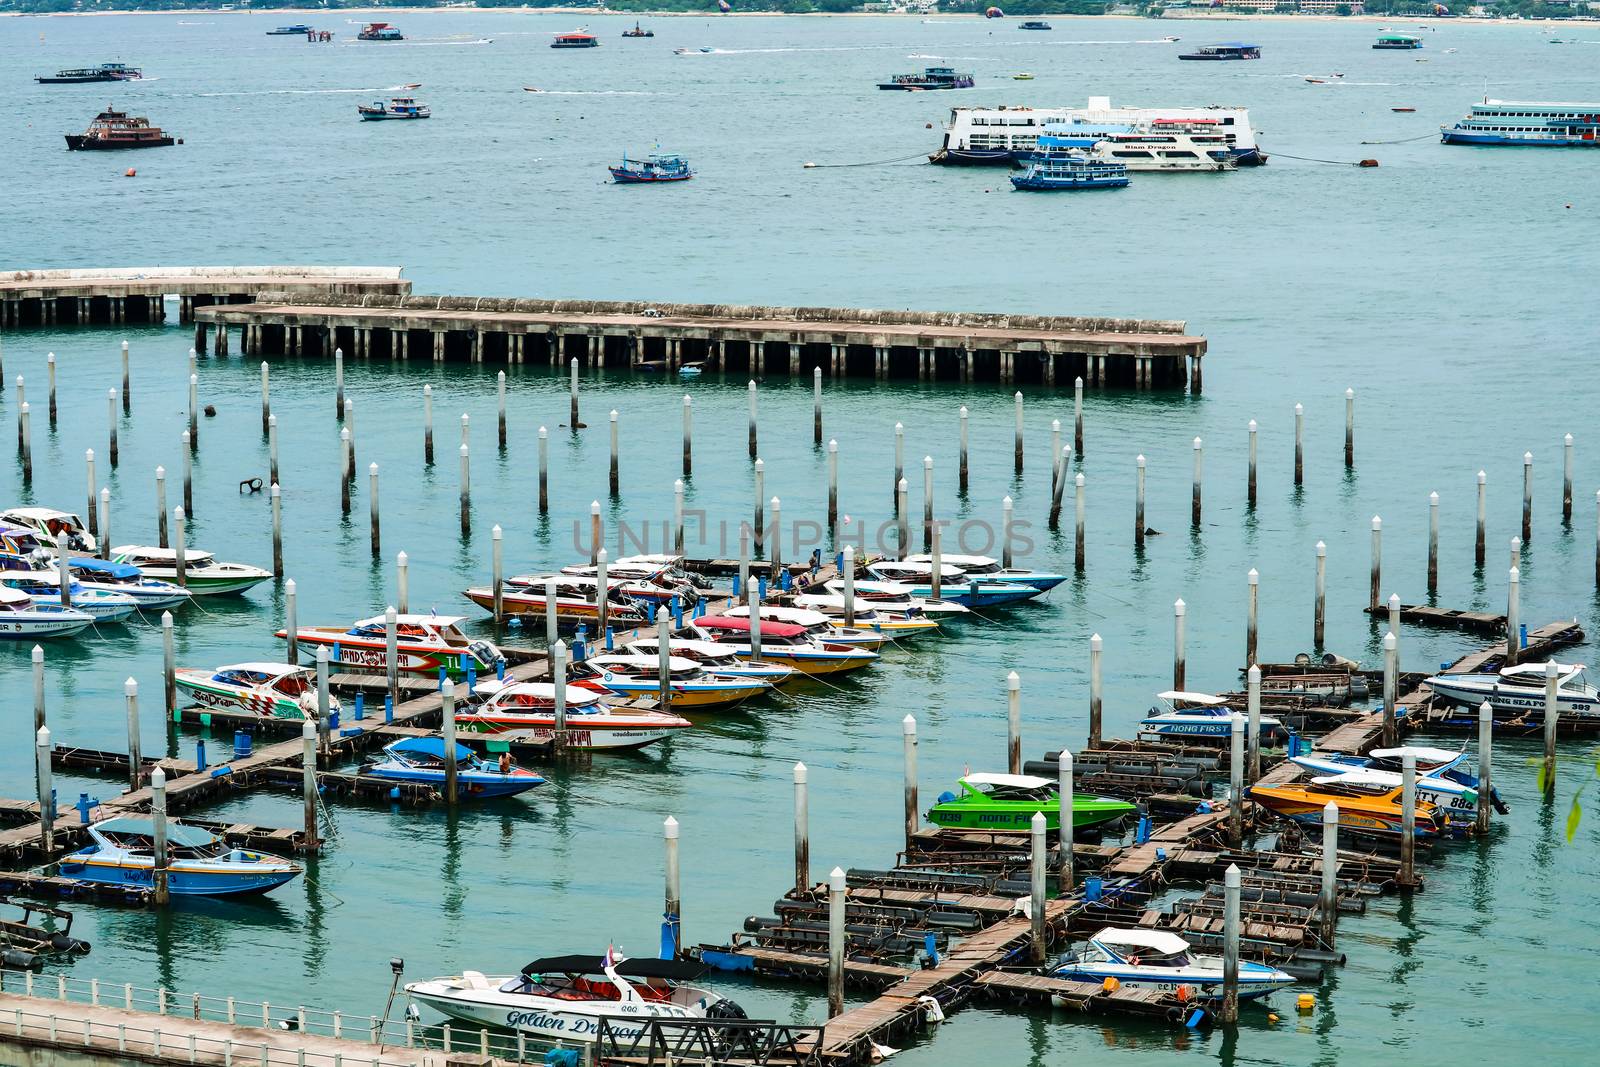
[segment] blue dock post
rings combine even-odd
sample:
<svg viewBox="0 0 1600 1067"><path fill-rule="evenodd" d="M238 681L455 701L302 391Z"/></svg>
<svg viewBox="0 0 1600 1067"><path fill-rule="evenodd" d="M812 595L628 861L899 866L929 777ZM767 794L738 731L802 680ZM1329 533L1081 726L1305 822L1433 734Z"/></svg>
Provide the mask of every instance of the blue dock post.
<svg viewBox="0 0 1600 1067"><path fill-rule="evenodd" d="M242 759L248 757L252 750L252 735L247 731L240 730L235 732L234 739L234 759Z"/></svg>
<svg viewBox="0 0 1600 1067"><path fill-rule="evenodd" d="M441 664L438 670L437 691L442 692L444 684L447 679L447 668Z"/></svg>
<svg viewBox="0 0 1600 1067"><path fill-rule="evenodd" d="M681 629L683 625L682 605L680 596L674 593L671 599L671 607L674 629Z"/></svg>
<svg viewBox="0 0 1600 1067"><path fill-rule="evenodd" d="M605 648L607 653L613 652L615 647L614 640L614 627L608 624L605 629Z"/></svg>
<svg viewBox="0 0 1600 1067"><path fill-rule="evenodd" d="M386 724L393 722L394 707L392 695L386 693L384 701L384 720Z"/></svg>
<svg viewBox="0 0 1600 1067"><path fill-rule="evenodd" d="M767 591L768 585L766 575L758 575L757 584L757 598L759 603L764 603L767 598Z"/></svg>
<svg viewBox="0 0 1600 1067"><path fill-rule="evenodd" d="M466 681L467 691L470 696L473 693L476 680L476 666L474 661L468 661L466 669Z"/></svg>
<svg viewBox="0 0 1600 1067"><path fill-rule="evenodd" d="M780 588L785 592L791 591L792 583L792 579L791 572L785 568L780 575Z"/></svg>
<svg viewBox="0 0 1600 1067"><path fill-rule="evenodd" d="M497 681L503 682L505 677L505 660L502 658L496 660L495 667Z"/></svg>
<svg viewBox="0 0 1600 1067"><path fill-rule="evenodd" d="M587 638L586 625L580 624L577 629L572 645L572 660L574 664L582 662L587 657Z"/></svg>
<svg viewBox="0 0 1600 1067"><path fill-rule="evenodd" d="M364 717L364 693L357 692L354 699L354 706L353 717L355 721L361 721Z"/></svg>
<svg viewBox="0 0 1600 1067"><path fill-rule="evenodd" d="M733 578L732 587L732 598L739 599L742 593L739 575L735 574Z"/></svg>
<svg viewBox="0 0 1600 1067"><path fill-rule="evenodd" d="M207 763L205 741L202 737L196 740L196 768L197 772L204 772L207 768Z"/></svg>

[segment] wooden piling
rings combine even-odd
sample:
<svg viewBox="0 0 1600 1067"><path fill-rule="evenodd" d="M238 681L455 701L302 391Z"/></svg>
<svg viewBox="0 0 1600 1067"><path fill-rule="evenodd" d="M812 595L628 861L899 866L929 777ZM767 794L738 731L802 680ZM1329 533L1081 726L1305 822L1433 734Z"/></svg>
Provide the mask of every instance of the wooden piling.
<svg viewBox="0 0 1600 1067"><path fill-rule="evenodd" d="M908 513L909 489L907 479L901 478L897 486L896 498L897 504L896 537L897 555L900 560L908 559L911 549Z"/></svg>
<svg viewBox="0 0 1600 1067"><path fill-rule="evenodd" d="M1554 796L1557 765L1556 743L1559 714L1558 688L1560 679L1559 666L1554 660L1547 660L1545 667L1545 685L1543 733L1543 790L1546 798Z"/></svg>
<svg viewBox="0 0 1600 1067"><path fill-rule="evenodd" d="M344 364L344 354L341 348L336 347L334 354L334 366L336 413L336 421L341 420L344 416L346 406Z"/></svg>
<svg viewBox="0 0 1600 1067"><path fill-rule="evenodd" d="M501 452L506 451L508 438L507 423L506 378L504 370L497 372L497 441L498 447Z"/></svg>
<svg viewBox="0 0 1600 1067"><path fill-rule="evenodd" d="M1068 745L1062 744L1058 755L1058 896L1067 896L1072 892L1075 880L1073 868L1073 849L1075 818L1074 811L1073 755Z"/></svg>
<svg viewBox="0 0 1600 1067"><path fill-rule="evenodd" d="M55 820L55 808L51 758L52 746L50 729L46 726L36 730L36 776L38 791L39 820L42 848L46 855L53 854L53 828Z"/></svg>
<svg viewBox="0 0 1600 1067"><path fill-rule="evenodd" d="M1186 606L1184 601L1180 598L1174 602L1174 638L1173 689L1182 692L1185 688L1185 624Z"/></svg>
<svg viewBox="0 0 1600 1067"><path fill-rule="evenodd" d="M35 644L31 651L31 658L33 685L34 726L35 731L46 724L45 665L45 658L42 646Z"/></svg>
<svg viewBox="0 0 1600 1067"><path fill-rule="evenodd" d="M22 477L24 485L31 484L32 474L31 430L31 413L29 404L24 402L19 405L18 422L18 444L22 473Z"/></svg>
<svg viewBox="0 0 1600 1067"><path fill-rule="evenodd" d="M187 587L186 542L186 521L187 509L182 506L173 508L173 538L175 573L175 580L180 587Z"/></svg>
<svg viewBox="0 0 1600 1067"><path fill-rule="evenodd" d="M1008 773L1019 776L1022 771L1021 720L1021 680L1016 671L1010 671L1006 677L1007 693L1007 749Z"/></svg>
<svg viewBox="0 0 1600 1067"><path fill-rule="evenodd" d="M503 593L503 530L497 523L491 529L492 547L492 573L493 617L497 623L504 618ZM597 588L598 594L598 602L603 606L606 602L604 574L602 571L601 581ZM603 636L605 620L604 608L602 607L600 618L600 636Z"/></svg>
<svg viewBox="0 0 1600 1067"><path fill-rule="evenodd" d="M539 514L544 515L548 514L549 506L549 454L548 450L549 444L547 427L540 426L538 432L538 453L539 475L538 508Z"/></svg>
<svg viewBox="0 0 1600 1067"><path fill-rule="evenodd" d="M931 455L925 455L923 461L923 550L931 552L935 530L934 513L934 465ZM897 485L905 483L902 478ZM965 488L963 476L963 492Z"/></svg>
<svg viewBox="0 0 1600 1067"><path fill-rule="evenodd" d="M424 385L423 390L424 442L424 457L425 465L432 465L434 458L434 442L432 408L432 385Z"/></svg>
<svg viewBox="0 0 1600 1067"><path fill-rule="evenodd" d="M613 408L609 413L608 419L609 427L609 451L608 486L610 495L614 500L619 494L619 412Z"/></svg>
<svg viewBox="0 0 1600 1067"><path fill-rule="evenodd" d="M655 618L658 660L657 664L658 700L662 710L670 712L673 701L673 692L671 684L671 620L666 606L657 607ZM759 629L760 617L758 612L752 611L749 617L753 626Z"/></svg>
<svg viewBox="0 0 1600 1067"><path fill-rule="evenodd" d="M959 411L959 442L958 475L958 492L964 496L968 490L969 457L968 436L969 412L964 404Z"/></svg>
<svg viewBox="0 0 1600 1067"><path fill-rule="evenodd" d="M23 375L18 375L15 382L19 407L18 428L18 452L25 451L24 428L21 412L28 410L25 393L25 383Z"/></svg>
<svg viewBox="0 0 1600 1067"><path fill-rule="evenodd" d="M1140 453L1136 458L1136 484L1134 541L1136 548L1142 549L1145 543L1146 533L1145 504L1146 457Z"/></svg>
<svg viewBox="0 0 1600 1067"><path fill-rule="evenodd" d="M315 722L317 738L320 745L326 745L331 724L330 663L329 649L325 646L318 646L315 659L317 713Z"/></svg>
<svg viewBox="0 0 1600 1067"><path fill-rule="evenodd" d="M917 725L914 716L908 714L902 719L904 772L904 826L906 847L910 848L918 828L920 815L918 810Z"/></svg>
<svg viewBox="0 0 1600 1067"><path fill-rule="evenodd" d="M86 509L84 517L90 535L98 534L99 528L97 513L96 475L95 468L95 455L93 449L87 449L85 453L86 475Z"/></svg>
<svg viewBox="0 0 1600 1067"><path fill-rule="evenodd" d="M397 606L400 614L409 614L409 558L406 552L402 550L396 556L397 580Z"/></svg>
<svg viewBox="0 0 1600 1067"><path fill-rule="evenodd" d="M1354 390L1348 387L1345 392L1345 433L1344 456L1346 468L1354 468Z"/></svg>
<svg viewBox="0 0 1600 1067"><path fill-rule="evenodd" d="M936 522L932 524L930 590L934 599L938 599L942 593L942 533L940 525Z"/></svg>
<svg viewBox="0 0 1600 1067"><path fill-rule="evenodd" d="M1479 763L1476 796L1476 830L1480 835L1488 832L1492 809L1492 763L1493 707L1487 699L1480 703L1478 711L1478 731Z"/></svg>
<svg viewBox="0 0 1600 1067"><path fill-rule="evenodd" d="M285 583L285 621L286 661L292 665L298 665L297 588L295 581L291 579Z"/></svg>
<svg viewBox="0 0 1600 1067"><path fill-rule="evenodd" d="M281 488L275 483L270 486L273 574L275 578L283 578L284 569L282 539L283 535L281 504ZM376 514L374 510L374 539L376 539Z"/></svg>
<svg viewBox="0 0 1600 1067"><path fill-rule="evenodd" d="M47 354L47 379L48 383L47 396L47 410L48 422L50 429L54 430L57 425L58 414L57 393L57 375L55 354L52 352Z"/></svg>
<svg viewBox="0 0 1600 1067"><path fill-rule="evenodd" d="M855 623L855 554L854 545L843 545L840 555L844 619L845 627L853 627Z"/></svg>
<svg viewBox="0 0 1600 1067"><path fill-rule="evenodd" d="M1325 543L1319 540L1315 547L1316 554L1313 627L1313 650L1321 651L1324 647L1326 612L1326 579L1327 551Z"/></svg>
<svg viewBox="0 0 1600 1067"><path fill-rule="evenodd" d="M267 429L269 460L269 484L281 484L279 473L279 455L277 421L276 416L269 414L267 421Z"/></svg>
<svg viewBox="0 0 1600 1067"><path fill-rule="evenodd" d="M1572 517L1573 489L1574 441L1572 434L1566 433L1563 439L1563 478L1562 519L1563 525L1569 525Z"/></svg>
<svg viewBox="0 0 1600 1067"><path fill-rule="evenodd" d="M1427 580L1427 592L1431 596L1436 595L1438 582L1438 541L1439 519L1439 494L1435 491L1429 495L1429 522Z"/></svg>
<svg viewBox="0 0 1600 1067"><path fill-rule="evenodd" d="M111 526L111 496L109 488L102 486L99 497L99 535L97 543L99 558L110 560L111 546L113 538Z"/></svg>
<svg viewBox="0 0 1600 1067"><path fill-rule="evenodd" d="M839 520L838 493L838 442L830 438L827 448L827 472L828 480L827 503L827 522L831 538L837 539Z"/></svg>
<svg viewBox="0 0 1600 1067"><path fill-rule="evenodd" d="M58 584L61 606L68 609L72 606L71 592L72 582L69 565L70 556L66 533L62 532L57 534L56 541L56 559Z"/></svg>
<svg viewBox="0 0 1600 1067"><path fill-rule="evenodd" d="M1203 460L1203 443L1201 438L1197 436L1193 440L1193 467L1191 521L1194 528L1199 528L1202 521L1202 482Z"/></svg>
<svg viewBox="0 0 1600 1067"><path fill-rule="evenodd" d="M1475 549L1475 566L1481 569L1485 563L1486 541L1485 537L1486 521L1486 471L1480 470L1477 474L1477 507Z"/></svg>
<svg viewBox="0 0 1600 1067"><path fill-rule="evenodd" d="M170 611L164 611L160 619L160 626L162 635L164 707L166 716L170 718L177 709L177 694L175 678L175 640L174 619Z"/></svg>
<svg viewBox="0 0 1600 1067"><path fill-rule="evenodd" d="M1079 472L1075 477L1075 518L1074 565L1077 572L1083 572L1086 566L1086 517L1085 476Z"/></svg>
<svg viewBox="0 0 1600 1067"><path fill-rule="evenodd" d="M1261 722L1261 670L1257 664L1252 663L1247 672L1247 697L1246 736L1248 771L1248 783L1253 784L1260 779L1261 772L1260 738Z"/></svg>
<svg viewBox="0 0 1600 1067"><path fill-rule="evenodd" d="M1257 434L1258 428L1256 420L1250 419L1248 425L1247 506L1253 510L1257 502Z"/></svg>
<svg viewBox="0 0 1600 1067"><path fill-rule="evenodd" d="M597 605L596 628L596 638L603 641L609 624L609 553L602 547L596 551L596 601ZM500 597L498 586L499 579L497 570L495 581L496 618L499 619ZM495 546L499 547L498 537Z"/></svg>
<svg viewBox="0 0 1600 1067"><path fill-rule="evenodd" d="M1099 633L1093 633L1090 639L1090 692L1088 748L1097 750L1102 746L1103 686L1102 671L1103 639Z"/></svg>
<svg viewBox="0 0 1600 1067"><path fill-rule="evenodd" d="M1416 755L1414 750L1408 748L1402 752L1402 781L1401 800L1402 804L1400 854L1400 869L1397 881L1402 888L1413 888L1417 885L1415 872L1416 804Z"/></svg>
<svg viewBox="0 0 1600 1067"><path fill-rule="evenodd" d="M1303 485L1303 435L1304 413L1303 404L1297 403L1294 409L1294 420L1295 424L1294 439L1294 484L1297 489Z"/></svg>
<svg viewBox="0 0 1600 1067"><path fill-rule="evenodd" d="M813 367L813 437L815 445L821 445L823 438L822 393L822 371L821 366Z"/></svg>
<svg viewBox="0 0 1600 1067"><path fill-rule="evenodd" d="M674 552L680 555L684 554L685 538L685 497L686 487L682 478L674 480L674 514L672 543Z"/></svg>
<svg viewBox="0 0 1600 1067"><path fill-rule="evenodd" d="M1008 495L1002 499L1001 543L1002 557L1002 567L1009 570L1012 566L1012 546L1014 503L1012 498Z"/></svg>
<svg viewBox="0 0 1600 1067"><path fill-rule="evenodd" d="M1023 394L1019 391L1014 394L1014 471L1019 474L1023 472L1024 466L1024 401Z"/></svg>
<svg viewBox="0 0 1600 1067"><path fill-rule="evenodd" d="M898 484L904 477L904 428L902 423L896 422L894 426L894 472L891 484L891 506L896 507L895 516L899 519L897 490Z"/></svg>
<svg viewBox="0 0 1600 1067"><path fill-rule="evenodd" d="M1047 900L1046 877L1046 816L1037 810L1033 815L1030 824L1030 952L1032 964L1039 967L1045 963L1047 955L1047 929L1046 920Z"/></svg>
<svg viewBox="0 0 1600 1067"><path fill-rule="evenodd" d="M350 480L348 473L351 463L351 448L350 433L348 428L340 429L340 471L339 478L341 514L348 516L351 505Z"/></svg>
<svg viewBox="0 0 1600 1067"><path fill-rule="evenodd" d="M552 579L546 581L544 588L545 596L545 606L546 638L547 650L554 647L558 641L557 583Z"/></svg>
<svg viewBox="0 0 1600 1067"><path fill-rule="evenodd" d="M828 1015L831 1019L843 1014L844 1003L845 904L846 884L845 872L836 866L830 873L828 895L828 964L827 981Z"/></svg>
<svg viewBox="0 0 1600 1067"><path fill-rule="evenodd" d="M444 746L444 789L446 802L449 807L455 807L459 800L458 770L454 744L447 742ZM452 735L455 718L455 683L449 679L445 679L440 686L441 700L441 723L450 723ZM556 680L556 686L561 687L561 680Z"/></svg>
<svg viewBox="0 0 1600 1067"><path fill-rule="evenodd" d="M1533 457L1531 452L1525 452L1523 458L1523 496L1521 530L1521 537L1524 544L1531 543L1532 504L1533 498Z"/></svg>
<svg viewBox="0 0 1600 1067"><path fill-rule="evenodd" d="M766 533L764 518L765 508L764 479L765 465L763 460L756 458L753 470L754 504L753 526L754 550L757 556L762 555Z"/></svg>
<svg viewBox="0 0 1600 1067"><path fill-rule="evenodd" d="M794 889L798 895L810 890L809 877L808 770L805 764L797 761L793 768L794 798Z"/></svg>
<svg viewBox="0 0 1600 1067"><path fill-rule="evenodd" d="M1339 810L1337 804L1331 800L1324 806L1322 822L1321 889L1319 905L1320 931L1324 947L1330 949L1334 946L1337 917L1338 855L1338 836Z"/></svg>
<svg viewBox="0 0 1600 1067"><path fill-rule="evenodd" d="M1241 932L1240 910L1241 884L1241 873L1237 864L1230 863L1225 872L1224 885L1224 972L1223 993L1218 1010L1218 1020L1227 1025L1237 1024L1238 1015L1239 957Z"/></svg>
<svg viewBox="0 0 1600 1067"><path fill-rule="evenodd" d="M1380 602L1382 539L1382 518L1375 515L1371 521L1371 558L1369 592L1369 611L1377 611Z"/></svg>
<svg viewBox="0 0 1600 1067"><path fill-rule="evenodd" d="M757 384L753 379L748 382L748 452L751 459L755 459L758 455L757 402Z"/></svg>
<svg viewBox="0 0 1600 1067"><path fill-rule="evenodd" d="M1071 457L1071 446L1062 446L1056 459L1057 475L1053 481L1049 518L1049 525L1052 530L1058 529L1067 473L1070 469Z"/></svg>
<svg viewBox="0 0 1600 1067"><path fill-rule="evenodd" d="M784 534L781 517L781 499L775 495L770 500L772 515L772 541L769 559L774 568L781 564ZM760 630L758 625L755 629Z"/></svg>
<svg viewBox="0 0 1600 1067"><path fill-rule="evenodd" d="M189 379L189 412L188 419L189 447L196 450L198 446L198 379L197 374L190 374Z"/></svg>
<svg viewBox="0 0 1600 1067"><path fill-rule="evenodd" d="M663 834L665 850L664 887L664 915L668 944L662 945L667 959L677 959L682 951L681 919L682 915L679 843L680 826L675 817L669 815L663 822Z"/></svg>
<svg viewBox="0 0 1600 1067"><path fill-rule="evenodd" d="M1398 661L1396 636L1392 632L1385 634L1382 643L1384 661L1383 670L1383 699L1382 732L1383 746L1387 748L1395 747L1398 742L1396 702L1398 697Z"/></svg>
<svg viewBox="0 0 1600 1067"><path fill-rule="evenodd" d="M107 394L108 428L108 459L111 467L114 471L119 463L119 446L117 400L117 393L115 389L108 389Z"/></svg>
<svg viewBox="0 0 1600 1067"><path fill-rule="evenodd" d="M686 394L682 399L682 477L686 480L692 477L692 439L693 419L692 398Z"/></svg>
<svg viewBox="0 0 1600 1067"><path fill-rule="evenodd" d="M569 367L569 424L571 429L574 433L580 428L579 415L579 360L575 357L570 360Z"/></svg>
<svg viewBox="0 0 1600 1067"><path fill-rule="evenodd" d="M347 398L345 402L344 431L349 432L350 449L344 476L348 482L354 483L356 476L357 448L357 432L355 422L355 408L353 400Z"/></svg>
<svg viewBox="0 0 1600 1067"><path fill-rule="evenodd" d="M1247 666L1254 666L1257 662L1259 590L1259 573L1254 567L1247 572L1247 607L1246 660Z"/></svg>
<svg viewBox="0 0 1600 1067"><path fill-rule="evenodd" d="M1522 651L1520 631L1520 568L1514 566L1509 569L1508 581L1506 623L1506 642L1507 646L1506 665L1513 665L1520 661Z"/></svg>
<svg viewBox="0 0 1600 1067"><path fill-rule="evenodd" d="M1230 732L1228 838L1230 846L1236 849L1242 847L1243 841L1244 773L1246 765L1245 739L1246 717L1235 711L1230 716Z"/></svg>
<svg viewBox="0 0 1600 1067"><path fill-rule="evenodd" d="M128 791L135 791L142 787L142 768L138 700L138 681L129 676L124 684L128 753Z"/></svg>
<svg viewBox="0 0 1600 1067"><path fill-rule="evenodd" d="M1083 407L1084 379L1080 376L1075 378L1074 385L1074 430L1073 447L1075 455L1082 457L1084 453L1084 430Z"/></svg>
<svg viewBox="0 0 1600 1067"><path fill-rule="evenodd" d="M745 599L748 610L748 617L752 622L749 629L751 661L758 663L762 661L762 626L760 622L760 581L747 582L744 589Z"/></svg>
<svg viewBox="0 0 1600 1067"><path fill-rule="evenodd" d="M1399 647L1399 640L1401 633L1401 603L1398 595L1392 593L1387 601L1388 613L1388 622L1389 632L1394 634L1396 638L1396 652L1397 664L1401 663L1401 655Z"/></svg>
<svg viewBox="0 0 1600 1067"><path fill-rule="evenodd" d="M468 444L461 444L459 448L460 466L460 524L463 537L470 535L471 517L470 456Z"/></svg>
<svg viewBox="0 0 1600 1067"><path fill-rule="evenodd" d="M302 780L304 833L307 850L314 850L318 843L317 802L317 783L316 779L318 724L308 719L302 724ZM318 657L320 665L326 661L326 649L319 649Z"/></svg>
<svg viewBox="0 0 1600 1067"><path fill-rule="evenodd" d="M169 869L169 841L167 817L167 789L166 774L163 768L158 765L153 768L150 781L153 841L152 904L165 905L170 902Z"/></svg>
<svg viewBox="0 0 1600 1067"><path fill-rule="evenodd" d="M158 517L158 546L164 548L169 547L169 537L168 514L166 503L165 472L164 467L158 465L155 471L155 494Z"/></svg>
<svg viewBox="0 0 1600 1067"><path fill-rule="evenodd" d="M263 434L269 430L269 420L271 415L270 394L270 373L268 361L262 360L260 366L261 415Z"/></svg>
<svg viewBox="0 0 1600 1067"><path fill-rule="evenodd" d="M122 380L121 391L122 409L124 415L131 415L131 385L129 351L129 343L126 339L121 344L121 360ZM0 371L0 379L3 379L3 371Z"/></svg>
<svg viewBox="0 0 1600 1067"><path fill-rule="evenodd" d="M369 466L369 506L370 548L373 558L378 558L381 553L379 490L379 465L372 462Z"/></svg>

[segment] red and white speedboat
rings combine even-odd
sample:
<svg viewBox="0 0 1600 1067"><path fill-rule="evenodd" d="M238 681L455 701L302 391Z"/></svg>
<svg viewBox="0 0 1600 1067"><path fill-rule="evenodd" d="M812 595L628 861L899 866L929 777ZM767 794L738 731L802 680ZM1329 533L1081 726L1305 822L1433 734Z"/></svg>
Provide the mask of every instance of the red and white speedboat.
<svg viewBox="0 0 1600 1067"><path fill-rule="evenodd" d="M470 664L480 677L491 677L505 657L490 641L470 638L458 628L463 617L403 614L396 617L398 671L436 676L442 667L451 679L464 677ZM335 627L298 627L296 640L303 645L329 647L331 666L375 670L386 670L386 621L384 615L363 620L346 629ZM279 629L276 636L284 638L287 632Z"/></svg>
<svg viewBox="0 0 1600 1067"><path fill-rule="evenodd" d="M600 693L579 686L564 685L567 747L594 750L624 750L644 747L692 725L688 719L635 706L603 703ZM552 683L524 682L503 686L483 705L458 709L456 719L457 731L520 745L546 745L555 741L555 689Z"/></svg>
<svg viewBox="0 0 1600 1067"><path fill-rule="evenodd" d="M504 581L501 595L502 610L505 615L544 615L548 609L550 586L554 585L556 615L562 621L595 624L599 615L598 578L559 573L515 576ZM648 621L649 609L634 599L634 581L607 575L607 622L616 627L635 627ZM485 586L466 589L464 595L481 607L492 612L494 607L493 587Z"/></svg>
<svg viewBox="0 0 1600 1067"><path fill-rule="evenodd" d="M866 667L880 658L876 652L855 645L817 641L803 626L762 620L758 625L761 643L760 659L787 665L808 675L835 674ZM690 629L699 637L727 646L743 659L754 659L751 643L751 619L717 615L698 618Z"/></svg>

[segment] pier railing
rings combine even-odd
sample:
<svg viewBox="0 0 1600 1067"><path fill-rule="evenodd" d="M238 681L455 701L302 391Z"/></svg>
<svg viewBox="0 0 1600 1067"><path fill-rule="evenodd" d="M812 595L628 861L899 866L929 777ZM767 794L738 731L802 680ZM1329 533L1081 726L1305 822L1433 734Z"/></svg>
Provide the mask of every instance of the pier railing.
<svg viewBox="0 0 1600 1067"><path fill-rule="evenodd" d="M821 1063L824 1027L792 1025L745 1019L600 1017L595 1044L598 1059L603 1063L617 1060L639 1065L712 1064L783 1065L787 1067L807 1067Z"/></svg>
<svg viewBox="0 0 1600 1067"><path fill-rule="evenodd" d="M0 992L74 1005L146 1013L173 1019L173 1025L164 1029L170 1039L182 1033L185 1019L341 1040L374 1047L373 1065L380 1062L383 1049L474 1053L511 1062L543 1062L550 1049L566 1049L578 1053L578 1063L585 1067L592 1063L592 1046L580 1042L566 1043L476 1026L448 1023L426 1024L410 1019L389 1019L301 1005L290 1006L155 988L54 975L0 971ZM50 1014L42 1006L38 1018L61 1020L71 1017L65 1012ZM0 1029L4 1029L12 1013L0 1012ZM163 1028L153 1027L140 1033L161 1035ZM91 1024L80 1019L73 1024L81 1028ZM358 1055L351 1063L366 1064ZM271 1041L263 1041L261 1048L271 1048ZM247 1063L257 1046L251 1044Z"/></svg>

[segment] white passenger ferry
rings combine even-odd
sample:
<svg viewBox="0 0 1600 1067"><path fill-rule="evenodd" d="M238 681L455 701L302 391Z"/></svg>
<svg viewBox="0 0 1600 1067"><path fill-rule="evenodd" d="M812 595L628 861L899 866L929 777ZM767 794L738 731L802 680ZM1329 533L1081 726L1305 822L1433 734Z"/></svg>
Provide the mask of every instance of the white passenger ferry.
<svg viewBox="0 0 1600 1067"><path fill-rule="evenodd" d="M1050 122L1043 127L1043 133L1056 142L1085 148L1097 161L1122 164L1128 171L1146 173L1209 172L1213 173L1235 170L1238 165L1230 146L1220 134L1199 131L1191 127L1163 124L1150 128L1079 122Z"/></svg>
<svg viewBox="0 0 1600 1067"><path fill-rule="evenodd" d="M1441 128L1442 143L1455 144L1530 147L1600 147L1600 103L1554 103L1487 100L1473 104L1469 114L1452 126Z"/></svg>
<svg viewBox="0 0 1600 1067"><path fill-rule="evenodd" d="M1265 164L1267 157L1256 144L1247 109L1223 106L1151 108L1126 106L1113 108L1109 97L1090 97L1085 108L1035 108L1017 107L977 108L959 107L952 110L942 147L929 158L934 163L959 164L1010 163L1024 158L1033 151L1037 138L1046 124L1079 122L1126 126L1141 130L1173 129L1190 134L1205 129L1221 137L1238 165L1245 166Z"/></svg>

